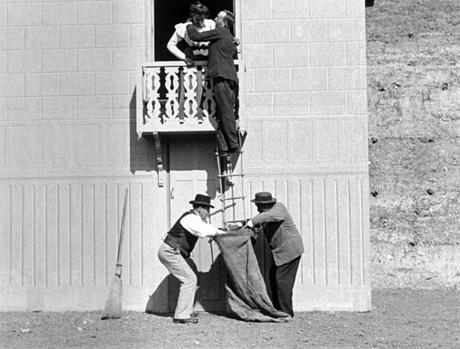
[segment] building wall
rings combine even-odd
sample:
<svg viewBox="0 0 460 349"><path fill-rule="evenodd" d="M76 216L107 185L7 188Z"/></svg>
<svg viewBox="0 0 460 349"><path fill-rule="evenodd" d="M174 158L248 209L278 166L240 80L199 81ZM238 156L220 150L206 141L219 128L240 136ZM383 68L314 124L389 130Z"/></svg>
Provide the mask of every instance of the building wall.
<svg viewBox="0 0 460 349"><path fill-rule="evenodd" d="M166 310L168 295L165 270L156 259L156 250L169 223L170 186L158 187L153 142L147 138L138 139L135 130L135 84L137 71L144 57L149 57L150 43L144 43L145 23L149 28L149 1L10 1L0 3L0 197L0 243L6 253L0 254L0 309L81 310L102 308L114 268L124 189L129 188L128 220L123 259L124 308L142 310L150 300L157 311ZM270 190L288 206L301 230L306 249L295 288L295 309L300 310L323 309L366 310L370 309L370 283L368 271L368 191L364 3L360 0L297 1L287 0L243 0L237 7L242 24L241 39L245 70L241 85L241 117L249 132L245 147L246 194L252 197L257 190ZM247 207L247 215L254 214L254 207Z"/></svg>
<svg viewBox="0 0 460 349"><path fill-rule="evenodd" d="M286 203L301 231L306 251L303 256L295 287L295 303L297 309L325 309L370 310L370 276L368 270L369 248L366 63L365 22L364 2L360 0L297 1L287 0L252 0L242 2L243 28L242 32L243 58L246 65L243 102L248 134L245 150L245 165L249 178L247 192L253 196L256 191L263 189L272 191L279 200Z"/></svg>
<svg viewBox="0 0 460 349"><path fill-rule="evenodd" d="M0 192L0 243L3 251L0 258L0 309L82 310L102 308L114 270L124 191L129 188L129 209L123 259L124 305L129 308L140 308L145 305L158 277L163 279L162 268L154 275L154 251L160 235L152 234L157 226L164 230L166 220L151 173L154 166L151 154L152 144L145 140L137 140L135 129L135 98L136 74L144 57L144 0L104 1L4 1L0 4Z"/></svg>

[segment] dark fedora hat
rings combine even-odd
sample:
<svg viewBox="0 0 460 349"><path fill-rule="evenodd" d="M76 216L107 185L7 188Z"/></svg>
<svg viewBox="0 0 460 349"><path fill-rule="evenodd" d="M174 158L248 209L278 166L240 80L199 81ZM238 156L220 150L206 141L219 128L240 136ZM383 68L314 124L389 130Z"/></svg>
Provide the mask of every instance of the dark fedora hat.
<svg viewBox="0 0 460 349"><path fill-rule="evenodd" d="M252 200L250 200L256 204L269 204L274 203L276 202L276 198L273 198L271 193L269 192L259 192L255 194L255 198Z"/></svg>
<svg viewBox="0 0 460 349"><path fill-rule="evenodd" d="M211 198L209 196L201 194L196 194L195 199L191 201L190 200L190 204L198 206L201 206L214 208L214 206L210 204Z"/></svg>

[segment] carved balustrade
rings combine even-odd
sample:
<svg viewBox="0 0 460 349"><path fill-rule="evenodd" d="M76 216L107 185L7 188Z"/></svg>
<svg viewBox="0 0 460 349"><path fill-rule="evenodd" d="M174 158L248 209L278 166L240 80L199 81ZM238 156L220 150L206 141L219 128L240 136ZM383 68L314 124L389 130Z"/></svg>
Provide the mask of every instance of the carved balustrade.
<svg viewBox="0 0 460 349"><path fill-rule="evenodd" d="M156 62L142 65L138 87L137 108L138 112L137 123L137 129L140 136L144 133L173 132L215 131L215 123L216 106L212 91L212 81L206 77L207 66L206 61L196 62L194 67L187 67L183 62Z"/></svg>

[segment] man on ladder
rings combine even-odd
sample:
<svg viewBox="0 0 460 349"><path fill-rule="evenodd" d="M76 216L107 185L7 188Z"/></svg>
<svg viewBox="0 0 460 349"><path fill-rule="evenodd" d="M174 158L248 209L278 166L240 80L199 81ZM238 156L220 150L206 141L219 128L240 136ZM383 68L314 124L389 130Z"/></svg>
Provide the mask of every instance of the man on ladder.
<svg viewBox="0 0 460 349"><path fill-rule="evenodd" d="M217 117L218 126L217 129L217 148L219 177L220 177L223 226L227 223L225 212L227 207L226 202L231 201L231 205L228 207L233 207L233 221L235 218L235 199L243 199L244 206L244 196L235 196L233 192L233 183L229 180L233 175L231 155L240 151L242 141L239 132L237 124L238 116L238 81L237 72L233 61L237 55L237 50L234 35L234 17L233 13L227 10L220 11L215 19L216 25L216 29L199 33L194 27L189 25L187 28L187 33L191 40L199 42L201 41L210 42L208 58L208 77L212 79L214 96L216 101ZM231 197L225 198L225 192L228 185L231 189Z"/></svg>
<svg viewBox="0 0 460 349"><path fill-rule="evenodd" d="M199 33L194 26L187 26L187 33L191 40L199 42L210 42L208 60L208 70L207 74L213 81L214 94L216 101L218 128L217 131L217 149L220 156L225 158L229 158L230 154L238 152L240 148L237 126L238 115L237 110L238 79L236 69L233 61L237 54L237 51L233 36L234 16L232 12L224 10L219 12L215 19L216 25L216 29L211 30Z"/></svg>

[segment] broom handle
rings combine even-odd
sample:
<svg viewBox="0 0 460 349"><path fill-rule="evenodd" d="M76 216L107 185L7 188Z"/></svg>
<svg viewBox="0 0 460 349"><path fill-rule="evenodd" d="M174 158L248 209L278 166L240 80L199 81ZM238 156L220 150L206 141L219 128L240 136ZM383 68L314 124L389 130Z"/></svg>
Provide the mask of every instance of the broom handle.
<svg viewBox="0 0 460 349"><path fill-rule="evenodd" d="M117 275L121 275L121 267L122 247L123 238L125 227L125 221L126 215L127 203L128 189L126 189L125 192L123 210L121 227L120 232L118 249L116 267L117 272L116 273Z"/></svg>

